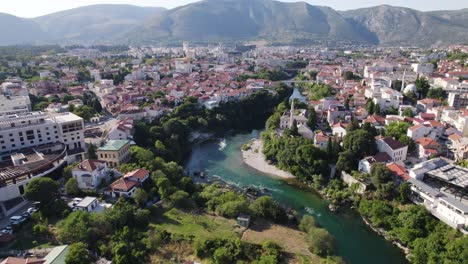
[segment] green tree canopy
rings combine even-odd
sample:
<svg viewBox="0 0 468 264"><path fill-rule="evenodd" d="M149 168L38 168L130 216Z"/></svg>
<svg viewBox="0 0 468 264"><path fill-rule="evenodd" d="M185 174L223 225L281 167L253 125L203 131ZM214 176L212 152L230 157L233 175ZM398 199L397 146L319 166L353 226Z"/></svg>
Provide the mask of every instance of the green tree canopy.
<svg viewBox="0 0 468 264"><path fill-rule="evenodd" d="M332 255L334 253L335 249L335 241L333 237L324 229L320 228L314 228L310 229L307 235L307 241L310 251L315 254L322 256Z"/></svg>
<svg viewBox="0 0 468 264"><path fill-rule="evenodd" d="M68 195L75 196L79 196L81 193L81 189L79 188L77 180L74 178L69 178L65 185L65 190Z"/></svg>
<svg viewBox="0 0 468 264"><path fill-rule="evenodd" d="M24 195L28 200L41 202L41 204L47 204L53 201L58 195L58 183L51 179L47 177L36 178L31 180L26 187Z"/></svg>
<svg viewBox="0 0 468 264"><path fill-rule="evenodd" d="M271 197L267 196L263 196L263 197L258 198L253 202L252 203L251 202L250 209L255 216L273 220L279 222L285 221L287 217L286 218L286 213L284 209L278 202L274 201Z"/></svg>
<svg viewBox="0 0 468 264"><path fill-rule="evenodd" d="M65 264L88 264L92 263L92 259L91 255L87 249L87 245L85 243L79 242L73 244L69 246L69 250L65 258Z"/></svg>

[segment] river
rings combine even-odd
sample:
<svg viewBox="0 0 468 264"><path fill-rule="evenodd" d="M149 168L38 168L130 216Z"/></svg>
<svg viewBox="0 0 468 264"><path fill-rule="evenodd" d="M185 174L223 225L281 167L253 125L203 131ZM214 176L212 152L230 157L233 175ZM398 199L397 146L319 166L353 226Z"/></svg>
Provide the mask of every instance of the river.
<svg viewBox="0 0 468 264"><path fill-rule="evenodd" d="M358 214L351 211L336 214L329 211L327 202L317 194L288 185L282 181L259 172L245 165L242 160L240 149L242 145L258 135L258 131L254 131L250 134L241 134L220 140L215 140L195 146L189 159L186 164L186 171L206 171L210 179L219 179L231 185L240 187L247 186L265 187L269 190L269 194L279 202L298 211L299 213L312 215L321 226L329 231L335 238L337 242L337 254L345 259L347 263L360 264L390 264L407 263L403 252L367 227Z"/></svg>

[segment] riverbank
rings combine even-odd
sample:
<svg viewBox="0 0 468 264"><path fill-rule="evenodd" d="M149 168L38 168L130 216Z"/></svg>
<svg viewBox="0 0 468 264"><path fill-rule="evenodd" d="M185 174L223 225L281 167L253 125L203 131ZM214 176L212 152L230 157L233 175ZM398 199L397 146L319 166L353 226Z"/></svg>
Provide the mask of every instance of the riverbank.
<svg viewBox="0 0 468 264"><path fill-rule="evenodd" d="M235 135L224 137L225 146L221 147L218 139L195 145L190 156L184 168L189 171L202 171L206 173L205 177L213 181L219 180L230 186L237 188L248 186L260 189L268 189L268 194L285 207L293 209L301 215L306 214L313 216L321 227L326 229L336 240L337 254L343 257L347 263L372 264L378 263L383 264L407 263L403 252L368 227L357 213L340 210L336 213L331 213L328 207L329 203L318 192L310 188L308 184L301 183L298 178L284 179L277 177L267 177L271 174L266 174L249 166L244 162L243 155L239 153L242 146L246 143L251 143L253 138L259 138L259 131L252 131L252 133Z"/></svg>
<svg viewBox="0 0 468 264"><path fill-rule="evenodd" d="M325 200L330 201L330 197L329 197L321 191L313 188L308 184L297 179L295 176L288 172L279 169L275 166L268 163L265 158L263 152L263 142L257 138L244 145L242 149L242 154L243 162L250 167L254 169L263 173L276 176L282 178L285 182L289 182L293 186L301 188L298 183L304 184L303 188L306 189L313 190ZM401 249L407 259L409 258L410 252L408 248L404 246L400 243L391 238L385 230L378 228L374 227L368 220L361 216L361 217L365 224L377 234ZM309 188L304 188L306 186ZM335 211L331 210L329 207L330 211Z"/></svg>
<svg viewBox="0 0 468 264"><path fill-rule="evenodd" d="M286 179L292 179L296 177L288 172L282 170L273 165L272 165L267 162L263 153L263 145L261 139L256 139L249 143L250 147L242 149L242 154L243 162L250 167L260 172L281 178Z"/></svg>

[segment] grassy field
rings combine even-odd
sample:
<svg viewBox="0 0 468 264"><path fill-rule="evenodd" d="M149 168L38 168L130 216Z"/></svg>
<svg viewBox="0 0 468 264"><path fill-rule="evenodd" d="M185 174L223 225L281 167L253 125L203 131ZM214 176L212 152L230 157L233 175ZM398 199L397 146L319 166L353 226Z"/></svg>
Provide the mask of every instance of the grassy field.
<svg viewBox="0 0 468 264"><path fill-rule="evenodd" d="M176 209L172 209L162 214L162 217L158 217L157 220L150 225L158 230L165 230L168 232L190 237L191 236L205 238L223 238L228 239L235 238L239 238L241 235L236 226L236 221L206 214L195 214L187 213Z"/></svg>
<svg viewBox="0 0 468 264"><path fill-rule="evenodd" d="M307 248L307 244L305 238L305 233L301 232L301 231L284 226L273 224L267 221L263 220L264 221L256 221L252 224L250 228L243 233L242 239L243 241L255 244L261 244L266 241L270 241L275 243L281 246L285 252L296 254L307 255L312 255Z"/></svg>

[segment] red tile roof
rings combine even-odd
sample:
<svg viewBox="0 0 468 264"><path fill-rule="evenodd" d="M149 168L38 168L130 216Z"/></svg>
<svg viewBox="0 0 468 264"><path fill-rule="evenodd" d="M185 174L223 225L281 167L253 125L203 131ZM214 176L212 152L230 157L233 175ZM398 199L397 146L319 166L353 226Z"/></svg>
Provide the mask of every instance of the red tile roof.
<svg viewBox="0 0 468 264"><path fill-rule="evenodd" d="M142 169L136 169L136 170L129 172L123 176L125 177L123 178L133 177L137 178L141 180L143 180L148 174L149 176L149 171Z"/></svg>
<svg viewBox="0 0 468 264"><path fill-rule="evenodd" d="M407 180L410 178L408 173L406 169L402 166L395 163L391 163L386 165L388 169L394 173L397 176L401 178L406 181Z"/></svg>
<svg viewBox="0 0 468 264"><path fill-rule="evenodd" d="M72 169L75 170L86 171L90 172L94 171L99 165L107 163L105 161L97 160L88 160L90 159L83 161Z"/></svg>
<svg viewBox="0 0 468 264"><path fill-rule="evenodd" d="M112 183L110 187L111 187L112 191L117 190L115 189L121 190L127 192L139 184L136 182L130 181L123 178L121 178Z"/></svg>
<svg viewBox="0 0 468 264"><path fill-rule="evenodd" d="M407 145L405 145L391 137L387 137L377 136L376 138L377 140L381 140L385 142L390 148L394 150L402 148L406 146Z"/></svg>
<svg viewBox="0 0 468 264"><path fill-rule="evenodd" d="M424 138L417 139L415 142L425 148L431 146L431 145L435 145L437 146L439 145L436 141L431 138L426 137L422 137Z"/></svg>
<svg viewBox="0 0 468 264"><path fill-rule="evenodd" d="M25 258L27 259L12 257L8 257L8 258L4 260L1 264L41 264L45 263L46 260L35 258Z"/></svg>

